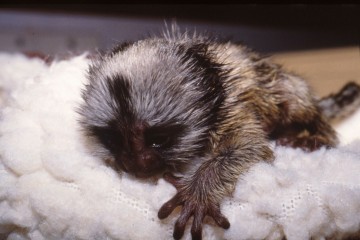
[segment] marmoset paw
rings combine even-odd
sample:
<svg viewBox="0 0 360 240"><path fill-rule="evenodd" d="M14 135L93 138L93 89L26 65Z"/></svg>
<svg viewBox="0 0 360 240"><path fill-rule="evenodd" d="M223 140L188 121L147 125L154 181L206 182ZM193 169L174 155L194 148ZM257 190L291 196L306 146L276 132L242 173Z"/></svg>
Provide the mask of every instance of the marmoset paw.
<svg viewBox="0 0 360 240"><path fill-rule="evenodd" d="M218 203L213 203L207 198L200 198L196 192L192 193L186 188L180 188L185 185L182 181L183 178L177 177L170 174L164 175L165 180L171 183L177 188L178 192L174 197L164 204L160 209L157 216L161 219L168 217L174 209L178 206L183 206L179 217L176 222L173 235L174 239L179 239L183 236L187 222L188 222L191 216L193 219L191 230L191 234L193 240L202 238L202 226L205 216L211 216L219 226L227 230L230 226L229 222L225 216L221 214L220 207Z"/></svg>

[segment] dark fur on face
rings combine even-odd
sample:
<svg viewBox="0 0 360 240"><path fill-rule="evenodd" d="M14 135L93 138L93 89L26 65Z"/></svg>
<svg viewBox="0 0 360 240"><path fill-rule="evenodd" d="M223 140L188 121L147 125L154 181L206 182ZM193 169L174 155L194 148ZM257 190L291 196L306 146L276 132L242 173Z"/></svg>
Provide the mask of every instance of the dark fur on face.
<svg viewBox="0 0 360 240"><path fill-rule="evenodd" d="M190 165L199 166L195 170L187 171L183 177L176 177L168 173L164 175L165 179L175 186L178 191L176 195L162 206L158 214L159 218L166 218L178 205L182 206L180 216L175 225L174 238L178 239L182 237L187 221L193 216L191 232L193 239L201 239L203 218L211 216L220 227L227 228L231 225L219 209L223 197L231 194L240 175L247 171L250 166L260 161L271 161L274 157L268 140L274 140L279 145L298 147L310 152L323 147L334 147L338 143L335 132L327 121L332 109L344 102L336 104L336 99L357 102L352 96L358 96L358 86L351 85L335 96L335 101L327 111L325 101L317 101L305 81L298 76L286 72L279 66L262 57L243 46L227 42L220 42L204 36L175 33L120 45L111 52L94 61L90 67L88 75L89 82L83 92L84 101L79 110L81 117L80 123L87 134L97 142L98 151L104 159L112 159L121 169L138 177L149 177L165 170L176 171L183 170Z"/></svg>

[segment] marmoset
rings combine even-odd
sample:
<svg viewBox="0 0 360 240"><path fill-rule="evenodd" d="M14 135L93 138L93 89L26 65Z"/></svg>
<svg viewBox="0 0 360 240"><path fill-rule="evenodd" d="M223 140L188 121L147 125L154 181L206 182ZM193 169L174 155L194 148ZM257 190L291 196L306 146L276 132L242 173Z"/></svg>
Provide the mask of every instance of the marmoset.
<svg viewBox="0 0 360 240"><path fill-rule="evenodd" d="M204 216L211 216L218 225L226 230L231 224L221 212L220 207L222 199L232 193L240 175L244 174L253 164L262 161L272 162L274 156L270 143L312 151L324 147L328 148L337 146L338 140L336 134L328 121L335 111L339 111L359 98L360 88L356 83L350 83L337 94L321 99L316 97L302 78L286 71L279 65L242 45L217 39L216 37L174 30L133 42L120 44L111 51L94 60L89 68L88 75L89 82L83 90L83 102L79 109L80 123L86 134L97 141L103 158L112 159L121 170L142 178L164 173L165 179L176 187L177 193L159 209L158 218L163 219L170 215L176 207L183 206L176 222L173 235L176 240L183 236L187 222L192 218L191 234L193 239L201 239ZM195 164L199 167L191 171L187 166ZM182 176L173 176L177 172Z"/></svg>

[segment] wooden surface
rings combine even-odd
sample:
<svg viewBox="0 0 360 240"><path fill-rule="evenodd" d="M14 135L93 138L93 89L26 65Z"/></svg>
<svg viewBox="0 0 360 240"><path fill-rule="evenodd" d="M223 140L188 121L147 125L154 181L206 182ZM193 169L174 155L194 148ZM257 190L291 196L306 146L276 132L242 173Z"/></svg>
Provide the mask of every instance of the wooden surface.
<svg viewBox="0 0 360 240"><path fill-rule="evenodd" d="M351 47L303 51L297 52L289 52L273 55L273 60L278 63L282 64L286 69L298 74L307 80L317 95L322 96L338 91L345 83L352 80L360 84L360 50L359 46L355 46Z"/></svg>

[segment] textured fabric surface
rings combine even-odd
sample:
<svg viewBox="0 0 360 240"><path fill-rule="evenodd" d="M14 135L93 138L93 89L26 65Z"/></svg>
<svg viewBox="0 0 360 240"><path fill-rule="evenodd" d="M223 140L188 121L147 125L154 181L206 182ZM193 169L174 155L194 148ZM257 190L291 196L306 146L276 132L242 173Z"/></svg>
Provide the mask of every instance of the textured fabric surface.
<svg viewBox="0 0 360 240"><path fill-rule="evenodd" d="M163 180L155 181L138 180L126 174L121 175L91 154L86 147L77 123L78 116L75 110L81 100L80 92L86 80L85 73L89 60L84 55L47 65L39 59L29 59L21 55L0 53L0 238L15 239L172 239L172 229L178 215L178 210L161 222L157 217L157 212L161 205L176 193L175 189ZM252 167L248 173L239 180L233 196L225 199L222 204L222 210L231 223L230 229L226 231L215 226L211 219L206 219L203 235L204 239L280 239L285 236L289 239L323 239L330 236L340 238L360 230L360 110L337 127L342 144L337 148L329 150L321 149L312 153L305 153L301 150L282 147L273 147L277 160L272 164L260 163ZM188 227L184 239L190 239Z"/></svg>

